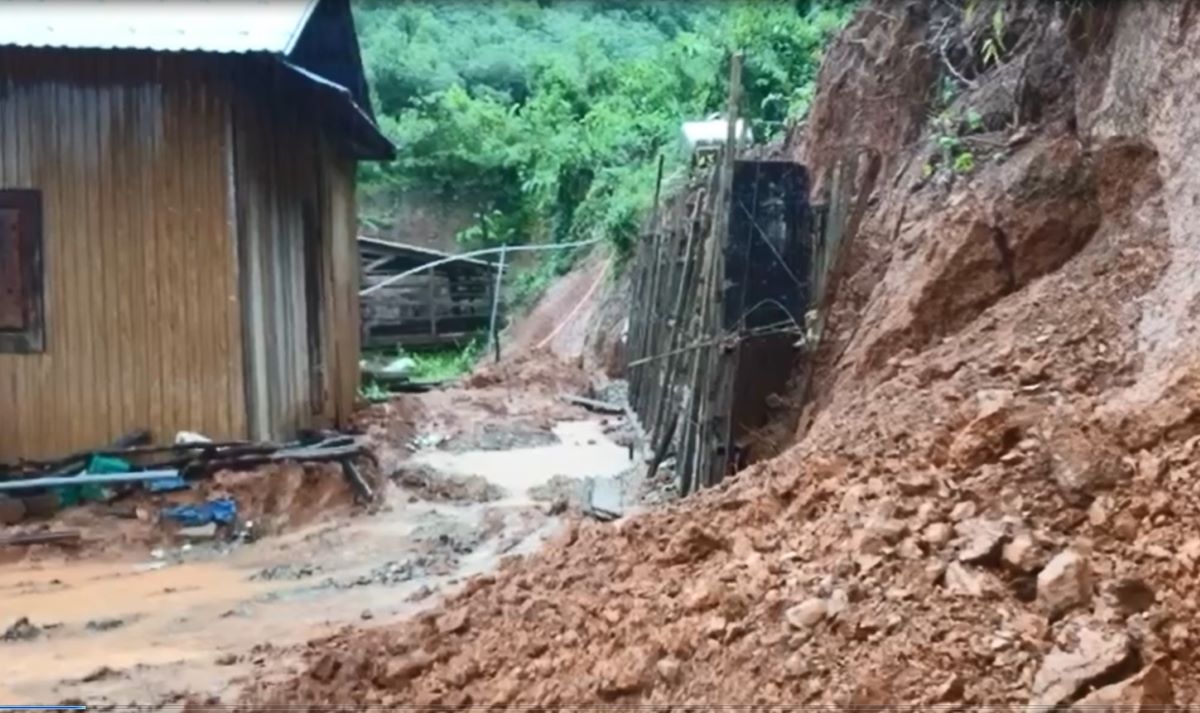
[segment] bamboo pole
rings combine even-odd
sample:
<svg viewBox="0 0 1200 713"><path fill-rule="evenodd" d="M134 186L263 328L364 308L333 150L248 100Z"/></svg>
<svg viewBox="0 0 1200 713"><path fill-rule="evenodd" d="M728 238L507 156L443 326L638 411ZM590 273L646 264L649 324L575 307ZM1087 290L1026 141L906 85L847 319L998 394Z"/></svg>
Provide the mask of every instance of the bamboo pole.
<svg viewBox="0 0 1200 713"><path fill-rule="evenodd" d="M710 279L711 287L708 323L711 335L715 337L722 332L725 274L724 246L728 244L734 172L738 150L738 120L741 97L741 88L743 56L740 51L731 56L727 116L727 137L722 158L720 188L713 234L716 242ZM730 448L729 403L737 366L737 347L730 353L726 352L723 345L717 345L707 355L710 372L709 378L705 379L708 392L701 420L707 432L700 474L707 486L714 485L724 478Z"/></svg>

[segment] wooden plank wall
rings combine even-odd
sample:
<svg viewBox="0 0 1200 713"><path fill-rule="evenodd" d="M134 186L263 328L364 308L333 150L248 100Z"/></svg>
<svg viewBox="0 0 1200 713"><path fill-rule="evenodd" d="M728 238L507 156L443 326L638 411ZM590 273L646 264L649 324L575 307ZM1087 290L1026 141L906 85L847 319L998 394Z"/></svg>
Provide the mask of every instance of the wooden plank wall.
<svg viewBox="0 0 1200 713"><path fill-rule="evenodd" d="M333 396L333 353L327 300L332 288L332 269L337 265L332 252L333 215L344 222L346 179L330 162L308 112L297 111L289 102L264 103L256 92L239 93L233 112L236 174L235 185L244 316L249 433L255 439L289 438L299 429L331 422L337 417ZM306 306L304 202L308 201L316 212L321 234L323 265L321 358L324 367L323 384L315 389L310 361L309 321ZM325 184L336 186L339 202L331 206L334 189L325 190Z"/></svg>
<svg viewBox="0 0 1200 713"><path fill-rule="evenodd" d="M0 354L0 459L50 456L78 448L100 445L128 431L153 424L156 438L169 440L177 430L196 430L217 438L243 437L245 429L236 261L226 182L226 98L205 79L212 68L186 56L163 56L148 63L143 55L117 52L56 52L0 49L0 187L43 190L46 347L42 354Z"/></svg>
<svg viewBox="0 0 1200 713"><path fill-rule="evenodd" d="M356 408L360 380L360 272L357 239L356 162L341 154L328 142L324 142L326 202L330 246L329 275L331 298L328 313L329 328L325 331L333 338L330 370L334 415L337 426L347 426Z"/></svg>

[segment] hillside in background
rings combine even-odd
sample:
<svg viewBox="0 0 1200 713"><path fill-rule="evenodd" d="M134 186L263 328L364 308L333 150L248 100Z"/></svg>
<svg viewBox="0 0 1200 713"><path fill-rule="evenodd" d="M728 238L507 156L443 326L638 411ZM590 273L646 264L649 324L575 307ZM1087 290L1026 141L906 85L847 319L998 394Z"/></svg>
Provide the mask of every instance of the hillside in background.
<svg viewBox="0 0 1200 713"><path fill-rule="evenodd" d="M724 97L729 49L746 50L746 108L760 138L776 135L807 110L823 45L847 19L853 2L740 2L626 1L439 3L362 0L356 4L356 18L380 124L401 149L396 162L363 169L363 222L385 225L396 220L397 196L420 193L452 206L470 205L469 226L457 236L464 242L492 244L605 237L622 250L627 247L652 196L657 156L665 154L669 168L677 164L680 123L720 109Z"/></svg>

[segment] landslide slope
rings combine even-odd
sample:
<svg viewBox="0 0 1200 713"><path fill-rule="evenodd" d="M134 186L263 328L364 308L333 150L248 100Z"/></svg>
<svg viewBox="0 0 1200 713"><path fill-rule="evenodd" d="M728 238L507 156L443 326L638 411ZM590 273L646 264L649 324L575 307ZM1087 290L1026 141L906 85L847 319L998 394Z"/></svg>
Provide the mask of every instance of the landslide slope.
<svg viewBox="0 0 1200 713"><path fill-rule="evenodd" d="M1200 703L1198 568L1200 557L1200 173L1188 150L1200 140L1200 27L1191 2L977 2L969 14L953 3L897 2L869 2L827 54L810 122L789 143L794 156L813 167L818 188L839 159L864 155L871 202L844 260L815 367L813 403L793 447L713 491L618 525L578 524L540 555L510 561L426 617L394 628L346 634L310 644L306 666L285 685L251 690L246 703L577 704L596 702L684 703L1027 703L1042 711L1094 703Z"/></svg>

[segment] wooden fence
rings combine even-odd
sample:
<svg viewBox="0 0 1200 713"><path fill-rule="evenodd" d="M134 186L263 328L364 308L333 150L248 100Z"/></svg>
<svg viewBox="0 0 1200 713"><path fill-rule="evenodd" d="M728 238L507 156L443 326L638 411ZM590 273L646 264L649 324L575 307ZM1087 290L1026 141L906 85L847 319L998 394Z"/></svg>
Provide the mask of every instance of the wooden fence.
<svg viewBox="0 0 1200 713"><path fill-rule="evenodd" d="M686 189L657 206L633 260L633 298L627 346L631 404L652 443L651 476L669 453L675 456L674 468L682 495L713 485L747 464L747 439L767 421L770 394L781 393L816 345L823 327L824 303L835 289L842 246L857 229L874 181L877 161L854 154L833 168L818 206L810 205L808 170L799 164L783 161L735 161L729 150L718 164L693 176Z"/></svg>

